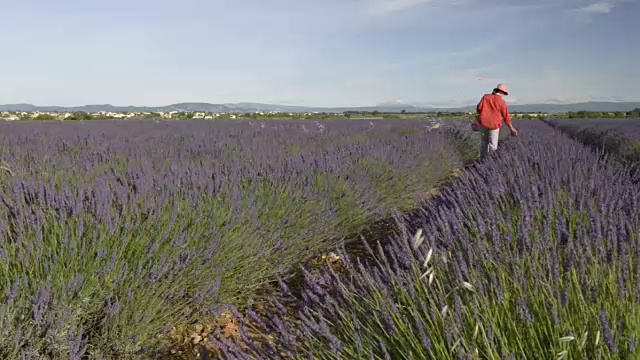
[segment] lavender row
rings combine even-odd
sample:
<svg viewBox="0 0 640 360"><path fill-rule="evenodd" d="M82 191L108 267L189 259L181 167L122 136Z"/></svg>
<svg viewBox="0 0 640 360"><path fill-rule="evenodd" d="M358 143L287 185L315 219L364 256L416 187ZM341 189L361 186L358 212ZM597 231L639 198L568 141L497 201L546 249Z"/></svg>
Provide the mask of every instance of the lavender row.
<svg viewBox="0 0 640 360"><path fill-rule="evenodd" d="M436 197L425 202L417 215L399 219L400 232L384 243L369 244L369 257L355 257L340 251L342 263L318 274L306 271L306 287L300 295L282 285L283 293L290 296L295 305L287 308L280 303L274 303L276 311L261 319L251 312L241 316L241 339L234 341L216 334L210 339L221 353L209 353L227 359L263 358L380 359L560 358L564 359L581 358L617 359L634 357L640 337L640 289L636 286L640 279L640 219L637 215L640 194L624 166L597 153L540 122L516 122L520 136L505 143L493 159L473 166Z"/></svg>
<svg viewBox="0 0 640 360"><path fill-rule="evenodd" d="M560 129L570 136L592 147L603 149L610 153L615 155L628 164L640 163L640 119L635 118L623 119L625 120L599 119L559 120L548 120L549 124Z"/></svg>
<svg viewBox="0 0 640 360"><path fill-rule="evenodd" d="M158 334L207 316L214 316L226 302L233 300L241 306L256 298L260 289L277 276L285 277L292 267L320 251L335 246L341 238L364 227L372 219L388 216L392 211L415 206L426 190L443 180L464 162L445 134L434 129L432 121L316 122L172 122L0 123L0 202L0 259L1 329L0 358L106 358L138 352L155 343Z"/></svg>

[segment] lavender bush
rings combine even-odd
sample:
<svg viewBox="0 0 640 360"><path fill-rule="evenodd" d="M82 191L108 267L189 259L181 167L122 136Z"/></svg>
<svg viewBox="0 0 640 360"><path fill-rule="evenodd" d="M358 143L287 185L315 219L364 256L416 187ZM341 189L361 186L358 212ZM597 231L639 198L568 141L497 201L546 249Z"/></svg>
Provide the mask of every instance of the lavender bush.
<svg viewBox="0 0 640 360"><path fill-rule="evenodd" d="M433 122L395 120L391 121L307 122L211 122L197 121L171 122L11 123L0 123L0 230L0 266L2 303L0 317L0 358L108 358L143 351L162 331L214 313L230 300L241 307L254 301L257 291L277 276L284 278L293 267L316 253L333 247L347 234L356 233L372 220L415 206L426 190L439 183L464 162L445 134L433 128Z"/></svg>
<svg viewBox="0 0 640 360"><path fill-rule="evenodd" d="M275 303L275 312L257 320L251 313L241 320L241 341L235 342L215 334L211 340L220 350L219 357L229 359L264 358L373 359L514 359L518 358L599 359L627 359L635 356L640 335L640 219L637 215L640 193L622 165L570 139L541 122L516 122L521 135L505 143L492 159L473 166L436 197L425 202L417 214L399 218L400 232L386 242L370 245L370 256L355 258L341 251L342 267L333 266L316 276L305 270L307 281L302 294L294 294L283 283L283 293L291 295L289 311L282 303Z"/></svg>

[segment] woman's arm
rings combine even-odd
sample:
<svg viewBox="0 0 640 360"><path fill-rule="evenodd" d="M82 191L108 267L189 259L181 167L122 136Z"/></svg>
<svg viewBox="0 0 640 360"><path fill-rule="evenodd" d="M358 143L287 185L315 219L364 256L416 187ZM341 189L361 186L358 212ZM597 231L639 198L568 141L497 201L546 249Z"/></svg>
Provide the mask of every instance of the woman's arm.
<svg viewBox="0 0 640 360"><path fill-rule="evenodd" d="M501 109L501 114L506 124L509 128L512 128L513 127L512 122L512 118L509 112L507 104L503 100L503 103Z"/></svg>
<svg viewBox="0 0 640 360"><path fill-rule="evenodd" d="M510 130L511 134L515 136L515 135L519 134L515 128L512 123L512 118L509 112L508 107L508 106L504 100L502 100L501 113L502 116L507 126Z"/></svg>

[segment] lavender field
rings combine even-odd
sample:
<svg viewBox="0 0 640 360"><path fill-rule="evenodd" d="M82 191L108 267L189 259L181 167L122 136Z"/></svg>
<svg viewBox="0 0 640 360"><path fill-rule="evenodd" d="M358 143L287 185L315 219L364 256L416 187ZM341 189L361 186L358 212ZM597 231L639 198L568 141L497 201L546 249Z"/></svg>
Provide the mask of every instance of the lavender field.
<svg viewBox="0 0 640 360"><path fill-rule="evenodd" d="M231 359L621 359L634 358L640 333L640 219L637 215L640 193L627 164L608 157L538 120L515 121L521 136L504 139L491 161L476 162L479 134L468 131L468 122L452 120L393 120L372 121L162 121L59 123L0 123L0 201L2 298L0 357L8 359L118 359L122 358ZM395 219L389 229L371 231L373 224Z"/></svg>
<svg viewBox="0 0 640 360"><path fill-rule="evenodd" d="M506 142L495 159L472 166L434 197L425 200L418 211L398 218L399 229L395 235L375 244L364 244L370 248L369 257L355 257L344 251L340 252L341 262L318 272L305 271L306 286L298 292L282 284L282 292L290 297L273 303L274 311L264 319L251 312L236 315L240 322L240 341L231 341L223 336L214 336L213 342L222 353L212 353L228 359L280 358L357 359L626 359L635 358L640 332L640 295L637 284L640 279L640 219L637 215L640 192L624 166L538 121L522 121L516 123L522 135Z"/></svg>
<svg viewBox="0 0 640 360"><path fill-rule="evenodd" d="M219 314L229 302L240 308L265 300L265 288L277 279L284 279L304 261L337 246L345 237L354 236L373 221L391 216L393 212L415 208L422 197L470 160L469 147L460 136L448 136L435 121L349 122L127 122L104 121L81 123L0 123L0 185L1 265L3 302L2 306L0 352L2 358L84 358L113 358L117 355L131 355L157 346L158 334Z"/></svg>

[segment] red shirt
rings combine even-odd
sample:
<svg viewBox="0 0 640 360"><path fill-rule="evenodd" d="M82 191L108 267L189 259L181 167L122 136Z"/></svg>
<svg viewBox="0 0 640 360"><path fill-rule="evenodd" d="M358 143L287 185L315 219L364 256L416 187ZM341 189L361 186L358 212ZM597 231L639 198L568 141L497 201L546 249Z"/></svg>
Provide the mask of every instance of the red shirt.
<svg viewBox="0 0 640 360"><path fill-rule="evenodd" d="M499 129L502 125L503 118L507 126L511 126L512 120L506 103L500 95L494 94L485 94L481 99L477 106L477 111L479 114L477 121L478 125L491 130Z"/></svg>

